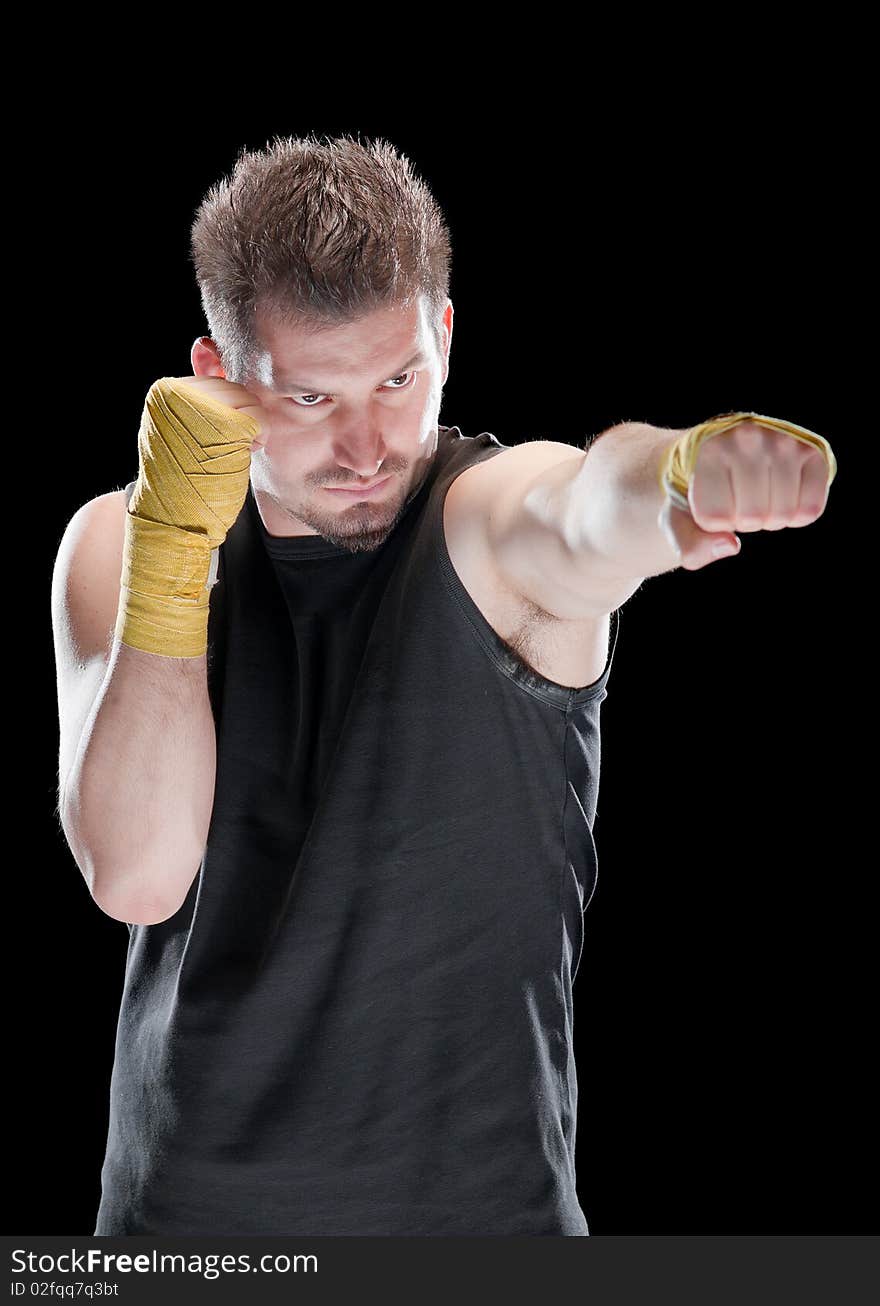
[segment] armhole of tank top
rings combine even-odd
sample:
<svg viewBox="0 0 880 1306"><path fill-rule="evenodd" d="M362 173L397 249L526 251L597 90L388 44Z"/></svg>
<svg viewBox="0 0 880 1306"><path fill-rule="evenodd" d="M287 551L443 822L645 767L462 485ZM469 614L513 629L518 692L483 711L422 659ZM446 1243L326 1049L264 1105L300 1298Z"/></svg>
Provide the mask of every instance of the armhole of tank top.
<svg viewBox="0 0 880 1306"><path fill-rule="evenodd" d="M458 469L440 485L432 507L431 526L434 547L432 553L444 584L477 639L499 670L527 693L564 711L605 698L619 630L619 609L613 609L609 615L609 637L604 667L598 678L588 686L569 687L547 679L529 667L493 628L463 584L453 565L448 551L443 524L443 507L449 488L458 475L469 467L506 449L491 436L494 443Z"/></svg>

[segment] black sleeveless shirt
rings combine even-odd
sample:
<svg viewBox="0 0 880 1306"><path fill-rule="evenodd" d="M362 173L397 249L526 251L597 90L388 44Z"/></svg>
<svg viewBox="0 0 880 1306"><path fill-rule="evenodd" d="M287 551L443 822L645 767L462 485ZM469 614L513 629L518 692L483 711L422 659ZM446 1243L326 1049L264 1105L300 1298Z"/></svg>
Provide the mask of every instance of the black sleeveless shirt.
<svg viewBox="0 0 880 1306"><path fill-rule="evenodd" d="M461 470L505 450L495 437L442 426L429 472L384 545L355 555L318 536L273 538L265 529L251 489L221 549L209 618L208 685L217 736L217 787L204 857L184 905L164 923L129 926L129 943L110 1088L110 1119L95 1235L588 1235L575 1181L576 1086L572 989L598 869L593 835L600 761L599 717L619 628L616 610L605 668L593 685L565 688L538 675L495 633L459 580L446 548L441 517L445 492Z"/></svg>

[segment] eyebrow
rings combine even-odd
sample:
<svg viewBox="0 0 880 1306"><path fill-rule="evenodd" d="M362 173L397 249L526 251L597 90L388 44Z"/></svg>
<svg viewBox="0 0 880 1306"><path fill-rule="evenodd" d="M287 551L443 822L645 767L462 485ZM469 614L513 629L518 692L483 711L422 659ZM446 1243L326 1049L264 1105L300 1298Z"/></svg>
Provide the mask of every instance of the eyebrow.
<svg viewBox="0 0 880 1306"><path fill-rule="evenodd" d="M285 377L276 379L276 387L307 394L325 394L330 393L318 386L302 383ZM386 373L382 379L388 379L406 371L417 365L426 364L428 360L423 350L419 350L416 354L401 366L390 373Z"/></svg>

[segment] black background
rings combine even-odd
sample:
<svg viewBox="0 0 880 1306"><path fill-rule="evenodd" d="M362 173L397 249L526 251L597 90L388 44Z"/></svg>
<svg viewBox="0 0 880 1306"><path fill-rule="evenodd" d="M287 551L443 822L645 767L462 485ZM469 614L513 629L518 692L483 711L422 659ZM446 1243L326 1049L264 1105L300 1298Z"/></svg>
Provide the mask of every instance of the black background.
<svg viewBox="0 0 880 1306"><path fill-rule="evenodd" d="M847 103L811 84L811 95L773 96L746 76L709 101L672 77L615 95L520 100L512 84L503 102L475 81L419 117L403 107L343 109L294 94L281 110L223 115L223 96L194 97L191 115L160 117L156 91L127 107L121 136L118 110L69 102L41 178L48 286L35 356L56 425L45 457L29 464L45 527L37 536L42 604L32 658L43 673L33 841L10 881L14 1138L23 1148L6 1179L15 1200L6 1225L30 1234L91 1233L99 1195L110 1069L128 931L95 907L53 815L58 748L49 591L54 554L69 516L90 497L122 486L137 474L136 434L146 389L158 375L187 375L192 340L206 330L188 255L188 224L208 185L231 169L238 146L261 147L274 134L359 132L388 138L411 158L442 204L452 229L454 334L441 420L471 435L489 429L505 444L546 438L575 444L625 418L681 427L728 409L752 409L804 424L829 439L840 465L823 518L804 529L742 534L741 556L651 579L623 607L621 633L602 714L603 761L596 831L600 870L574 995L579 1082L578 1191L592 1234L832 1234L871 1230L868 1084L874 915L874 788L862 780L871 759L872 678L858 669L874 609L870 582L860 606L856 579L870 540L856 502L876 417L856 399L867 361L864 340L869 257L862 170Z"/></svg>

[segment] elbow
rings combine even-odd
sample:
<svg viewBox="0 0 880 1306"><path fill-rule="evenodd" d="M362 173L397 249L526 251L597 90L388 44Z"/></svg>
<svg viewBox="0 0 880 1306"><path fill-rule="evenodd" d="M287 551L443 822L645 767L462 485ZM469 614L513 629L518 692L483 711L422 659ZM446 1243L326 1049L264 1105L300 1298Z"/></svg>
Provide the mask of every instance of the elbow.
<svg viewBox="0 0 880 1306"><path fill-rule="evenodd" d="M174 876L169 876L167 862L160 869L151 864L147 867L142 863L135 870L121 870L118 864L102 868L100 864L91 864L86 878L92 899L104 914L123 923L147 925L160 924L170 919L180 911L203 859L200 854L189 860Z"/></svg>
<svg viewBox="0 0 880 1306"><path fill-rule="evenodd" d="M128 924L153 925L162 923L172 918L180 909L182 903L172 903L158 895L117 882L110 885L97 885L92 891L92 899L104 914L115 920Z"/></svg>
<svg viewBox="0 0 880 1306"><path fill-rule="evenodd" d="M203 850L194 855L175 873L169 876L167 859L157 868L152 857L148 867L143 862L134 870L121 869L118 861L100 853L93 841L85 838L64 808L61 823L69 848L88 888L92 900L104 914L123 923L150 925L167 921L180 910L202 861Z"/></svg>
<svg viewBox="0 0 880 1306"><path fill-rule="evenodd" d="M133 870L121 870L117 865L103 873L99 868L92 880L92 898L105 914L126 924L154 925L168 921L182 909L201 866L204 851L200 851L180 864L175 862L174 869L169 870L169 861L142 863Z"/></svg>

